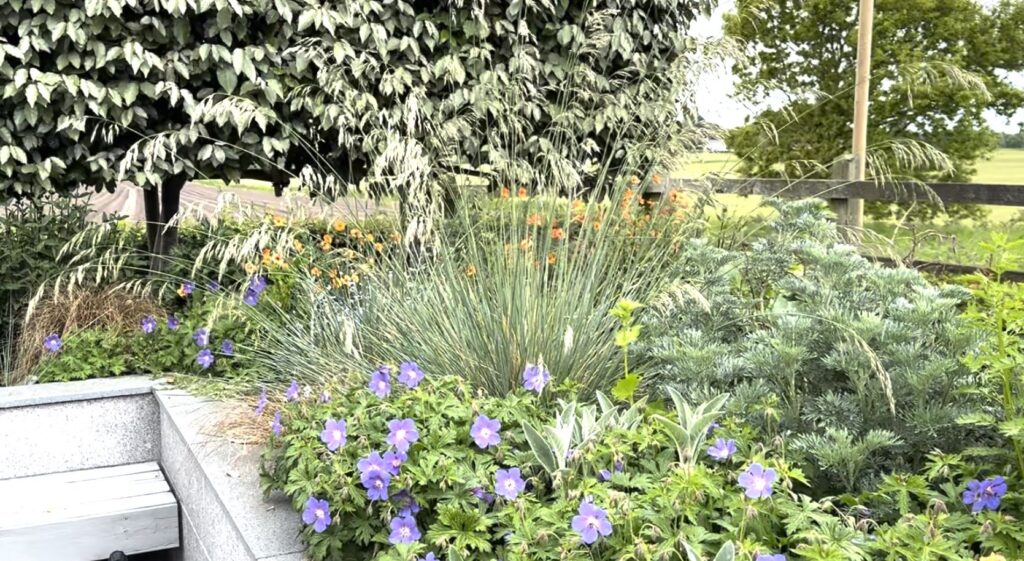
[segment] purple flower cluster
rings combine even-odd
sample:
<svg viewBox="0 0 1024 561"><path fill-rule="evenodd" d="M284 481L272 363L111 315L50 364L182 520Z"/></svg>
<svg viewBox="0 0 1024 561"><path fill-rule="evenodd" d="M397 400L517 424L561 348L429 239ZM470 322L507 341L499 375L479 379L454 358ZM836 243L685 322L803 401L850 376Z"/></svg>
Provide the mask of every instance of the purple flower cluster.
<svg viewBox="0 0 1024 561"><path fill-rule="evenodd" d="M717 438L712 446L707 451L708 455L715 460L721 462L728 460L731 456L735 454L737 449L735 440L731 439L727 440L721 438Z"/></svg>
<svg viewBox="0 0 1024 561"><path fill-rule="evenodd" d="M479 415L476 418L470 430L470 435L479 448L484 449L499 444L501 440L500 434L501 424L499 420L489 418L484 415Z"/></svg>
<svg viewBox="0 0 1024 561"><path fill-rule="evenodd" d="M389 536L389 541L393 544L406 544L415 542L419 540L421 536L420 530L419 530L414 517L410 516L400 516L393 518L390 524L391 532Z"/></svg>
<svg viewBox="0 0 1024 561"><path fill-rule="evenodd" d="M310 497L307 501L305 510L302 515L303 521L307 524L311 524L316 533L323 533L331 523L331 520L328 501L322 500L315 497Z"/></svg>
<svg viewBox="0 0 1024 561"><path fill-rule="evenodd" d="M533 391L540 394L545 386L550 382L550 374L547 369L542 366L544 365L527 364L523 373L523 387L528 390Z"/></svg>
<svg viewBox="0 0 1024 561"><path fill-rule="evenodd" d="M297 380L292 379L289 387L286 391L285 396L286 400L290 402L294 402L298 401L299 397L299 391L300 389Z"/></svg>
<svg viewBox="0 0 1024 561"><path fill-rule="evenodd" d="M271 424L271 428L272 432L275 436L281 436L283 428L281 421L282 415L281 411L276 412Z"/></svg>
<svg viewBox="0 0 1024 561"><path fill-rule="evenodd" d="M186 281L181 284L180 291L183 296L187 296L192 294L195 284L191 281Z"/></svg>
<svg viewBox="0 0 1024 561"><path fill-rule="evenodd" d="M765 469L760 463L752 463L748 469L739 475L738 480L739 485L745 489L745 496L751 499L767 498L772 494L773 490L772 486L777 476L776 471L771 468Z"/></svg>
<svg viewBox="0 0 1024 561"><path fill-rule="evenodd" d="M255 416L261 416L265 409L268 403L267 389L263 387L257 401L257 404L255 410Z"/></svg>
<svg viewBox="0 0 1024 561"><path fill-rule="evenodd" d="M197 356L196 361L199 366L204 369L209 368L215 362L215 358L212 352L208 349L204 349L200 350Z"/></svg>
<svg viewBox="0 0 1024 561"><path fill-rule="evenodd" d="M180 325L180 321L178 319L174 314L170 314L167 318L167 328L172 331L177 330Z"/></svg>
<svg viewBox="0 0 1024 561"><path fill-rule="evenodd" d="M143 333L150 334L154 332L156 328L157 323L155 317L152 315L148 315L141 320L141 329Z"/></svg>
<svg viewBox="0 0 1024 561"><path fill-rule="evenodd" d="M372 451L367 457L360 459L357 463L357 467L361 474L361 482L367 490L369 499L382 501L388 499L388 491L392 474L389 464L377 451Z"/></svg>
<svg viewBox="0 0 1024 561"><path fill-rule="evenodd" d="M43 345L45 349L52 353L57 353L63 345L63 341L57 333L52 333L45 337L43 341Z"/></svg>
<svg viewBox="0 0 1024 561"><path fill-rule="evenodd" d="M418 440L419 434L412 419L407 418L405 419L388 421L389 433L387 437L386 442L400 452L403 453L407 452L410 446Z"/></svg>
<svg viewBox="0 0 1024 561"><path fill-rule="evenodd" d="M512 468L508 469L497 469L496 475L495 493L509 500L515 500L518 495L525 490L525 482L521 476L521 472L519 468Z"/></svg>
<svg viewBox="0 0 1024 561"><path fill-rule="evenodd" d="M325 443L329 451L333 452L346 444L347 438L347 425L345 420L335 420L329 418L325 423L325 427L320 436L321 441Z"/></svg>
<svg viewBox="0 0 1024 561"><path fill-rule="evenodd" d="M389 395L391 390L390 375L390 367L386 365L380 365L378 369L371 374L369 385L368 387L372 393L383 399Z"/></svg>
<svg viewBox="0 0 1024 561"><path fill-rule="evenodd" d="M607 512L594 504L591 499L585 498L581 503L577 515L572 518L571 525L572 529L579 534L582 543L588 545L592 544L598 540L600 536L609 536L612 532L612 526L607 516Z"/></svg>
<svg viewBox="0 0 1024 561"><path fill-rule="evenodd" d="M226 356L234 356L234 345L233 341L229 339L225 339L222 343L221 348L221 353Z"/></svg>
<svg viewBox="0 0 1024 561"><path fill-rule="evenodd" d="M251 279L243 295L243 302L248 305L252 306L256 306L259 302L262 293L267 287L267 282L265 277L261 276L254 276Z"/></svg>
<svg viewBox="0 0 1024 561"><path fill-rule="evenodd" d="M195 331L193 335L193 339L196 345L200 347L208 347L210 340L210 334L208 328L200 328Z"/></svg>
<svg viewBox="0 0 1024 561"><path fill-rule="evenodd" d="M411 389L416 388L419 383L424 379L425 375L416 362L407 361L400 364L398 380Z"/></svg>
<svg viewBox="0 0 1024 561"><path fill-rule="evenodd" d="M983 480L973 480L967 483L967 488L963 494L963 501L965 505L972 507L972 513L978 513L985 509L994 510L998 509L1002 497L1007 493L1007 485L1003 476L997 476Z"/></svg>

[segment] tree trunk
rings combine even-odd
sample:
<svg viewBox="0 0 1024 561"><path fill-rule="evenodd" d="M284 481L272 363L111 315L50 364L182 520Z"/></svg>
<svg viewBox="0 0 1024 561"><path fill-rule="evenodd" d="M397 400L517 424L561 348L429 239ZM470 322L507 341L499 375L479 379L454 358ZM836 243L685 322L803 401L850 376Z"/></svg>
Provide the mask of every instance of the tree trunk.
<svg viewBox="0 0 1024 561"><path fill-rule="evenodd" d="M180 207L180 193L187 179L183 174L179 174L165 178L158 190L155 188L144 190L144 197L147 226L147 240L150 257L149 267L151 272L158 273L165 272L170 264L169 256L177 244L178 238L178 226L167 226L178 212Z"/></svg>

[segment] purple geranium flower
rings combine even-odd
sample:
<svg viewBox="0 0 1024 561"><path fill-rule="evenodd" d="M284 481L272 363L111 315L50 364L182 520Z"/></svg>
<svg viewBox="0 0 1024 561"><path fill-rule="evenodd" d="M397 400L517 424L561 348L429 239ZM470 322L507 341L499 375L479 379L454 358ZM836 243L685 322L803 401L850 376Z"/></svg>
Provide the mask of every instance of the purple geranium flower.
<svg viewBox="0 0 1024 561"><path fill-rule="evenodd" d="M400 516L392 519L390 524L391 532L388 540L393 544L403 544L412 543L420 539L421 535L420 531L417 526L415 518L411 516Z"/></svg>
<svg viewBox="0 0 1024 561"><path fill-rule="evenodd" d="M392 475L398 475L402 464L407 460L407 456L404 452L388 451L383 456L383 460L387 470Z"/></svg>
<svg viewBox="0 0 1024 561"><path fill-rule="evenodd" d="M169 330L174 331L178 329L180 322L173 313L167 317L167 326Z"/></svg>
<svg viewBox="0 0 1024 561"><path fill-rule="evenodd" d="M717 438L712 446L707 451L708 455L717 461L722 462L728 460L736 451L736 442L732 439L726 440L721 438Z"/></svg>
<svg viewBox="0 0 1024 561"><path fill-rule="evenodd" d="M200 328L195 331L193 335L193 339L196 345L200 347L205 347L209 345L209 338L210 340L209 330L206 328Z"/></svg>
<svg viewBox="0 0 1024 561"><path fill-rule="evenodd" d="M599 475L600 480L605 482L610 481L612 477L612 473L608 470L607 469L604 469L600 470Z"/></svg>
<svg viewBox="0 0 1024 561"><path fill-rule="evenodd" d="M509 500L513 500L517 497L519 493L525 490L525 482L521 476L520 468L511 468L507 470L501 469L496 470L496 479L495 492L499 495Z"/></svg>
<svg viewBox="0 0 1024 561"><path fill-rule="evenodd" d="M550 373L541 365L527 364L523 373L523 387L528 390L533 391L540 394L543 388L550 380Z"/></svg>
<svg viewBox="0 0 1024 561"><path fill-rule="evenodd" d="M148 315L141 320L141 329L144 333L149 334L153 333L155 331L157 323L155 317L152 315Z"/></svg>
<svg viewBox="0 0 1024 561"><path fill-rule="evenodd" d="M407 452L410 446L418 440L419 434L412 419L407 418L405 419L388 421L389 434L385 442L395 447L399 452Z"/></svg>
<svg viewBox="0 0 1024 561"><path fill-rule="evenodd" d="M262 415L268 403L267 396L267 392L265 387L263 387L259 396L255 410L255 415L258 416Z"/></svg>
<svg viewBox="0 0 1024 561"><path fill-rule="evenodd" d="M299 397L299 393L300 389L297 380L293 379L289 387L286 391L285 396L287 401L292 402L298 401Z"/></svg>
<svg viewBox="0 0 1024 561"><path fill-rule="evenodd" d="M606 511L595 505L588 500L584 499L581 503L577 515L573 517L571 524L573 530L580 534L582 543L589 545L597 541L600 536L607 536L611 534L612 528L610 521L608 520Z"/></svg>
<svg viewBox="0 0 1024 561"><path fill-rule="evenodd" d="M261 276L256 276L251 278L248 286L246 290L254 292L257 296L261 294L267 287L267 281L265 277Z"/></svg>
<svg viewBox="0 0 1024 561"><path fill-rule="evenodd" d="M223 355L228 356L234 356L234 346L233 342L229 339L225 339L222 343L221 347L221 351Z"/></svg>
<svg viewBox="0 0 1024 561"><path fill-rule="evenodd" d="M495 419L491 419L484 415L480 415L476 417L470 431L470 434L477 446L483 449L499 444L501 440L500 435L501 424L499 420Z"/></svg>
<svg viewBox="0 0 1024 561"><path fill-rule="evenodd" d="M407 361L400 364L398 380L410 388L414 388L424 379L424 374L416 362Z"/></svg>
<svg viewBox="0 0 1024 561"><path fill-rule="evenodd" d="M759 554L755 556L755 561L786 561L785 555L780 553L781 554Z"/></svg>
<svg viewBox="0 0 1024 561"><path fill-rule="evenodd" d="M371 451L365 458L360 459L357 463L357 467L363 476L375 472L389 472L388 465L386 461L381 456L379 452L375 451Z"/></svg>
<svg viewBox="0 0 1024 561"><path fill-rule="evenodd" d="M280 436L282 432L283 427L282 426L281 419L282 415L281 411L276 412L271 424L271 428L272 432L275 436Z"/></svg>
<svg viewBox="0 0 1024 561"><path fill-rule="evenodd" d="M398 504L399 508L398 512L400 516L410 516L414 515L420 511L420 507L408 490L403 490L393 495L392 499Z"/></svg>
<svg viewBox="0 0 1024 561"><path fill-rule="evenodd" d="M621 461L616 461L614 464L614 471L617 473L622 473L624 470L624 463Z"/></svg>
<svg viewBox="0 0 1024 561"><path fill-rule="evenodd" d="M347 425L345 420L336 420L329 418L325 423L325 427L320 436L321 441L325 443L328 449L333 452L346 444L347 436Z"/></svg>
<svg viewBox="0 0 1024 561"><path fill-rule="evenodd" d="M965 505L972 506L972 513L977 513L986 509L995 510L999 507L1001 499L1007 492L1007 487L1005 480L1002 476L997 476L982 481L976 480L968 481L967 488L963 494L963 501Z"/></svg>
<svg viewBox="0 0 1024 561"><path fill-rule="evenodd" d="M720 427L720 425L717 421L713 421L709 426L707 430L707 435L711 435L714 431L715 430Z"/></svg>
<svg viewBox="0 0 1024 561"><path fill-rule="evenodd" d="M390 378L390 368L385 365L381 365L377 370L372 373L368 388L381 399L389 395L391 389Z"/></svg>
<svg viewBox="0 0 1024 561"><path fill-rule="evenodd" d="M489 505L494 502L494 495L488 493L481 488L477 487L473 489L472 488L471 493L478 499Z"/></svg>
<svg viewBox="0 0 1024 561"><path fill-rule="evenodd" d="M213 280L209 280L207 284L207 290L210 292L218 292L220 289L220 285L217 281Z"/></svg>
<svg viewBox="0 0 1024 561"><path fill-rule="evenodd" d="M331 520L328 501L318 499L315 497L310 497L306 503L306 507L302 515L304 523L313 525L315 533L322 533L330 525Z"/></svg>
<svg viewBox="0 0 1024 561"><path fill-rule="evenodd" d="M243 295L243 303L250 306L256 306L259 302L260 294L248 288Z"/></svg>
<svg viewBox="0 0 1024 561"><path fill-rule="evenodd" d="M750 465L746 471L739 475L738 480L739 485L745 489L745 494L748 498L755 499L765 498L771 495L773 491L772 485L776 478L776 471L771 468L765 469L758 462Z"/></svg>
<svg viewBox="0 0 1024 561"><path fill-rule="evenodd" d="M189 295L193 292L194 288L194 283L191 281L184 281L181 286L181 291L185 296Z"/></svg>
<svg viewBox="0 0 1024 561"><path fill-rule="evenodd" d="M199 351L196 360L197 364L204 369L209 368L214 362L214 356L212 352L208 349L203 349Z"/></svg>
<svg viewBox="0 0 1024 561"><path fill-rule="evenodd" d="M368 497L371 501L376 500L387 500L390 481L390 476L388 472L384 471L372 471L361 476L361 482L368 492Z"/></svg>
<svg viewBox="0 0 1024 561"><path fill-rule="evenodd" d="M57 353L60 349L63 343L60 337L57 333L52 333L45 337L43 341L43 345L45 349L52 353Z"/></svg>

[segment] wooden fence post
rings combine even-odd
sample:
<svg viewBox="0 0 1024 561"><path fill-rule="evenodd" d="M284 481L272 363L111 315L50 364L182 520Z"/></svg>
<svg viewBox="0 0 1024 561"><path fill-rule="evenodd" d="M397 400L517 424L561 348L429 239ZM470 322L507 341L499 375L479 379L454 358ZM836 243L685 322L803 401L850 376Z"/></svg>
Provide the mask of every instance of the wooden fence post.
<svg viewBox="0 0 1024 561"><path fill-rule="evenodd" d="M836 215L836 220L841 234L848 242L859 242L859 233L863 226L863 211L864 199L828 198L829 206ZM858 164L851 156L845 156L833 164L831 168L831 179L848 180L855 179L856 171L853 167Z"/></svg>

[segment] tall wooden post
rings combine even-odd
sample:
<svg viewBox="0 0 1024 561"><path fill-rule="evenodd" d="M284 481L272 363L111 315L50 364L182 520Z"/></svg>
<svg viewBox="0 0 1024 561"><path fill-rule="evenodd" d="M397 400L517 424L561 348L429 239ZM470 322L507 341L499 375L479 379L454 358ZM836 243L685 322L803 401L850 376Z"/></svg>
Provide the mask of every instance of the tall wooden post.
<svg viewBox="0 0 1024 561"><path fill-rule="evenodd" d="M874 0L860 0L859 9L858 41L853 126L851 180L858 181L865 179L866 161L867 131L869 104L871 60L874 6ZM849 227L858 230L863 227L863 199L850 199L847 203L847 218Z"/></svg>

